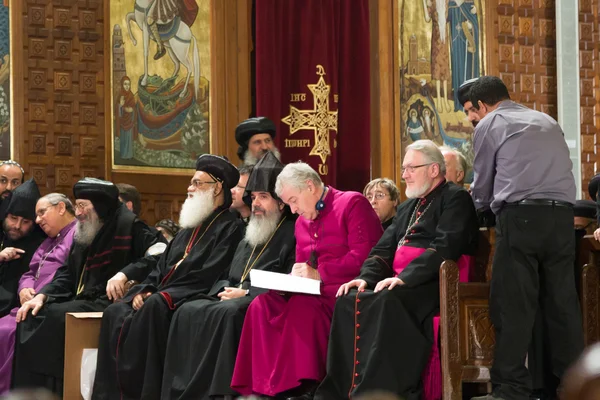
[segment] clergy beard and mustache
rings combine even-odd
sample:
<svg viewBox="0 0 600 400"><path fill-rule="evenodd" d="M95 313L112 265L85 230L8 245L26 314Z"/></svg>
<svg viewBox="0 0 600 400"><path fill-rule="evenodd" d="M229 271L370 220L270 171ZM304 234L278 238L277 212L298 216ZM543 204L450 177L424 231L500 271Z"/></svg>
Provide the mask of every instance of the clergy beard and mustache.
<svg viewBox="0 0 600 400"><path fill-rule="evenodd" d="M245 239L251 246L255 246L265 244L277 228L282 212L278 208L274 211L266 211L265 209L258 207L253 207L253 214L251 215L250 220L246 229ZM264 215L258 215L254 214L255 211L261 211L265 213Z"/></svg>
<svg viewBox="0 0 600 400"><path fill-rule="evenodd" d="M249 150L247 150L244 156L244 164L249 165L254 165L258 163L258 162L269 150L262 151L258 158L253 155ZM272 147L274 148L270 150L275 156L278 160L281 160L281 155L279 151L276 147Z"/></svg>
<svg viewBox="0 0 600 400"><path fill-rule="evenodd" d="M76 225L76 230L74 235L74 239L76 243L80 245L89 246L92 242L103 225L95 211L92 212L81 219L78 218Z"/></svg>
<svg viewBox="0 0 600 400"><path fill-rule="evenodd" d="M414 188L410 188L407 186L405 193L408 199L409 198L418 198L423 197L423 195L429 191L432 185L432 182L425 182L424 184L419 187Z"/></svg>
<svg viewBox="0 0 600 400"><path fill-rule="evenodd" d="M212 213L215 207L214 192L214 188L206 191L197 191L193 192L192 197L187 198L184 203L180 214L179 225L184 229L197 227Z"/></svg>

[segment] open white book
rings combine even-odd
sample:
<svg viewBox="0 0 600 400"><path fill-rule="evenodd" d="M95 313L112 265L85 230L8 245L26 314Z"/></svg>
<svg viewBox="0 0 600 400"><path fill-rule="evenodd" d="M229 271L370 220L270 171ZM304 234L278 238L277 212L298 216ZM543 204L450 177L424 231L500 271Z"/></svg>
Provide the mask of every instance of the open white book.
<svg viewBox="0 0 600 400"><path fill-rule="evenodd" d="M251 285L255 287L280 291L320 295L320 281L312 279L293 276L291 275L259 270L251 270L250 273Z"/></svg>

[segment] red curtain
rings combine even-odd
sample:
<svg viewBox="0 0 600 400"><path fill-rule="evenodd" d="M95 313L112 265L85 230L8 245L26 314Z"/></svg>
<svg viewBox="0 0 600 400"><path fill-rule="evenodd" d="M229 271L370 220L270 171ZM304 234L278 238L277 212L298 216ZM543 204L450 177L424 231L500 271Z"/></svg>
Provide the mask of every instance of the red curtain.
<svg viewBox="0 0 600 400"><path fill-rule="evenodd" d="M256 110L258 116L265 116L273 120L277 127L276 143L282 154L282 162L287 163L301 160L308 163L321 174L323 180L339 189L361 191L370 178L370 116L369 25L368 0L256 0L256 28L255 43L256 65ZM317 85L312 92L307 85Z"/></svg>

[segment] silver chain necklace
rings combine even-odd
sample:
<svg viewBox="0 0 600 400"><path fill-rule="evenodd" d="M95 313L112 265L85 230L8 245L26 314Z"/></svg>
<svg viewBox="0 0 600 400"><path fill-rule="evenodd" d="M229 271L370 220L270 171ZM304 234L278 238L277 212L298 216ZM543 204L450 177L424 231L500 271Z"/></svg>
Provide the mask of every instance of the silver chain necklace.
<svg viewBox="0 0 600 400"><path fill-rule="evenodd" d="M428 210L433 202L432 198L422 213L417 217L417 212L420 207L422 202L418 201L409 220L408 226L403 236L400 240L398 244L398 248L404 245L406 241L406 236L425 214Z"/></svg>

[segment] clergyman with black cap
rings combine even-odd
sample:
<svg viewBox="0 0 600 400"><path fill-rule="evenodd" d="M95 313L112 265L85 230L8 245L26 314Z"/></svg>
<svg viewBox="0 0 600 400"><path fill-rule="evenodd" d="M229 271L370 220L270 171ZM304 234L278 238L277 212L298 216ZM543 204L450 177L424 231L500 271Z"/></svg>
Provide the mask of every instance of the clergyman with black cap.
<svg viewBox="0 0 600 400"><path fill-rule="evenodd" d="M95 178L84 178L76 183L73 188L77 221L74 242L66 264L58 269L52 281L41 289L34 298L24 303L17 313L18 326L16 336L14 382L16 387L40 386L62 393L65 331L65 312L100 312L122 294L123 287L115 284L112 288L119 287L118 294L108 288L109 279L123 275L123 280L133 279L140 280L147 274L147 265L135 263L146 256L147 250L164 239L158 234L152 231L119 201L117 188L113 183Z"/></svg>
<svg viewBox="0 0 600 400"><path fill-rule="evenodd" d="M467 118L471 124L475 127L481 119L477 113L476 109L473 105L470 99L470 90L473 85L480 79L478 78L474 78L466 81L461 84L458 90L458 98L461 105L463 106L465 114L467 114Z"/></svg>
<svg viewBox="0 0 600 400"><path fill-rule="evenodd" d="M294 237L295 217L275 193L275 182L284 165L269 151L253 168L247 183L244 199L253 209L243 240L236 249L228 278L215 284L208 295L204 295L183 305L173 316L167 346L161 399L180 399L184 398L205 399L238 395L230 386L242 327L247 308L261 289L250 287L250 270L263 270L289 274L294 263L296 242ZM187 343L195 350L191 352L180 343Z"/></svg>
<svg viewBox="0 0 600 400"><path fill-rule="evenodd" d="M181 210L179 224L182 228L171 242L152 273L139 285L133 287L121 301L108 307L103 315L98 352L98 360L92 399L140 398L158 398L161 386L166 345L171 320L174 313L184 302L196 296L208 293L216 281L226 278L236 248L243 237L243 222L228 210L232 202L231 188L237 184L239 177L238 169L224 158L219 156L204 154L199 157L196 164L196 171L187 190L188 195Z"/></svg>
<svg viewBox="0 0 600 400"><path fill-rule="evenodd" d="M273 152L277 159L281 159L279 151L275 146L274 141L276 130L275 124L269 119L265 117L254 117L246 120L239 124L235 132L235 137L239 147L237 153L239 158L247 165L255 165L265 153L269 151Z"/></svg>
<svg viewBox="0 0 600 400"><path fill-rule="evenodd" d="M2 232L0 242L0 317L7 315L11 309L19 305L18 288L19 280L23 274L29 270L29 265L33 255L46 236L35 223L35 208L40 195L37 185L33 179L22 184L11 193L7 199L8 205L2 226Z"/></svg>

